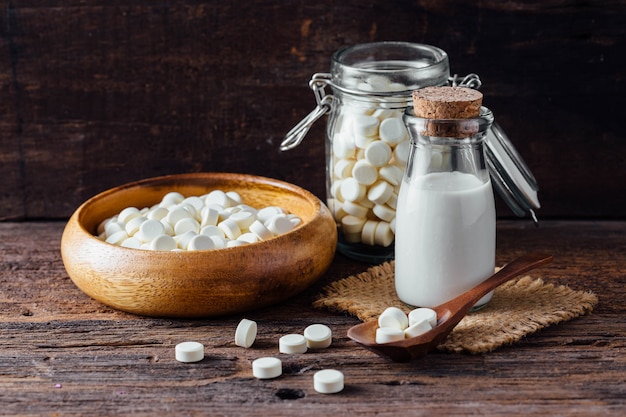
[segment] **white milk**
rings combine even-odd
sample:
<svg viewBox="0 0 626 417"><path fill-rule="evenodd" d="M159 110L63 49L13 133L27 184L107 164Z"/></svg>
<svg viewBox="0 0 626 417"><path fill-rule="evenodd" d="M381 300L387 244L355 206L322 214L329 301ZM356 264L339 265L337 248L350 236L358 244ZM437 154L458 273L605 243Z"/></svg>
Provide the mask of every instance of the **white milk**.
<svg viewBox="0 0 626 417"><path fill-rule="evenodd" d="M411 183L404 181L400 189L397 208L395 254L395 283L397 294L402 301L412 306L434 307L447 301L470 289L493 274L495 263L495 212L493 191L489 180L485 183L473 175L455 171L434 173L412 179ZM479 301L478 306L489 301L491 293Z"/></svg>

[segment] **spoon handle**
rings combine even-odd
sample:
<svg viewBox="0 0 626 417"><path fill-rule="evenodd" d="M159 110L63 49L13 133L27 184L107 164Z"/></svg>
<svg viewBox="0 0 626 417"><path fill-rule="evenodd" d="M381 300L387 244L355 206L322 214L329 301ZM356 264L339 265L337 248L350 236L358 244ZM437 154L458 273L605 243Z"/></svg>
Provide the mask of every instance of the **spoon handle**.
<svg viewBox="0 0 626 417"><path fill-rule="evenodd" d="M463 318L467 313L480 299L491 291L507 281L533 269L551 262L553 258L551 255L540 253L528 253L510 262L489 278L469 291L439 306L438 309L453 311L457 312L454 316L461 315Z"/></svg>

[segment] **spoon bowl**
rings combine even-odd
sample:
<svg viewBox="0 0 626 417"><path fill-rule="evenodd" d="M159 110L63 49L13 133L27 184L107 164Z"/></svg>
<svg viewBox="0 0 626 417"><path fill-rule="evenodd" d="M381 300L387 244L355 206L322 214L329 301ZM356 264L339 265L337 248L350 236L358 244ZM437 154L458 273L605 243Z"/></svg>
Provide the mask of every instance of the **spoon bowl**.
<svg viewBox="0 0 626 417"><path fill-rule="evenodd" d="M531 253L522 256L507 264L492 276L468 291L445 303L433 308L437 315L437 325L425 334L390 343L376 343L376 330L378 326L378 320L373 320L354 326L348 330L348 337L372 352L396 362L407 362L425 355L437 347L480 299L491 291L506 282L524 273L536 268L550 263L553 259L551 255L539 253Z"/></svg>

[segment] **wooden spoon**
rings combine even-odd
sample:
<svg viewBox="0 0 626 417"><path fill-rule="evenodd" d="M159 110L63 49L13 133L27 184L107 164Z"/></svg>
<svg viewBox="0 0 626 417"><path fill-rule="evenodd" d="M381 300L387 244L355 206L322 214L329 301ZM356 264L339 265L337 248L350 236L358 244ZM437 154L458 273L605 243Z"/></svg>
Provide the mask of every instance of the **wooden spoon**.
<svg viewBox="0 0 626 417"><path fill-rule="evenodd" d="M538 253L531 253L522 256L511 262L480 284L455 298L433 309L437 314L437 326L425 334L400 341L381 344L375 343L375 335L378 324L377 319L354 326L348 330L348 337L377 354L397 362L406 362L425 355L439 345L477 302L484 296L502 284L528 271L551 262L553 258L549 255Z"/></svg>

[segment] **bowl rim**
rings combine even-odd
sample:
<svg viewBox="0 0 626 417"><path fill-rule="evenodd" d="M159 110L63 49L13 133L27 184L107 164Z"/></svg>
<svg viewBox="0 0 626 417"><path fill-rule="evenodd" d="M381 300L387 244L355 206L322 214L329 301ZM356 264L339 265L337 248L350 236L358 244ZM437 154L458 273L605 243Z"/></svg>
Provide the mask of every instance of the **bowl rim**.
<svg viewBox="0 0 626 417"><path fill-rule="evenodd" d="M193 173L171 174L146 178L122 184L105 190L94 195L79 205L68 221L68 227L70 222L75 221L77 227L84 234L84 238L92 239L94 244L100 244L126 251L135 252L137 256L154 256L158 254L162 256L202 256L207 254L226 253L246 250L246 247L257 246L270 241L289 239L294 233L298 233L317 217L324 214L331 215L329 210L318 197L309 191L297 185L281 180L250 174L222 172L197 172ZM312 214L311 219L307 220L303 219L301 223L289 232L278 235L265 240L239 246L218 249L195 251L157 251L124 247L106 242L98 238L98 236L89 230L84 223L84 217L89 209L101 202L121 192L144 187L152 187L173 182L183 184L187 181L206 179L217 182L238 180L244 182L249 182L288 191L303 198L311 204ZM94 227L107 218L97 219ZM131 206L133 202L129 202L125 207ZM175 191L173 185L171 191Z"/></svg>

